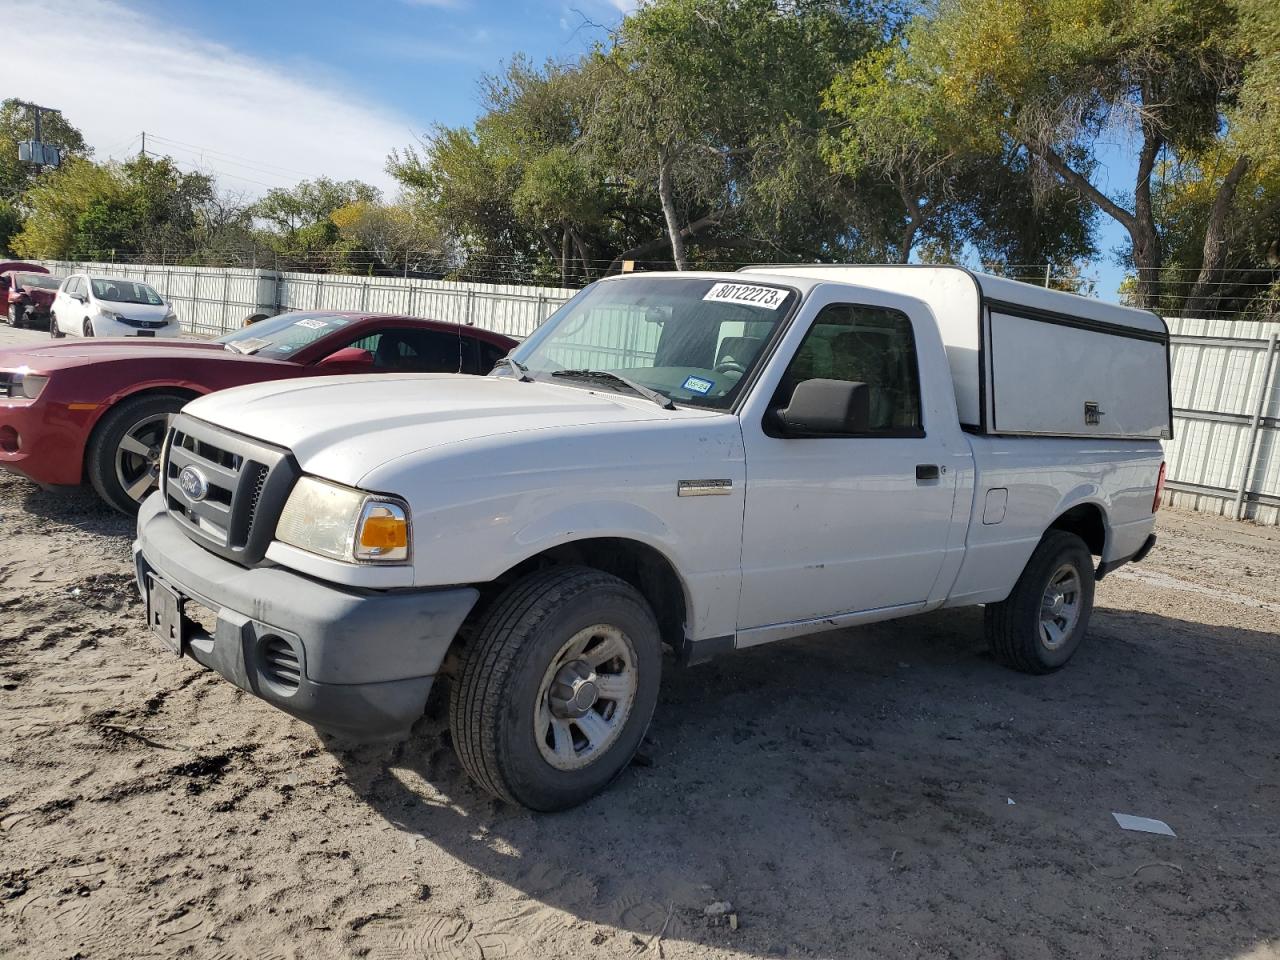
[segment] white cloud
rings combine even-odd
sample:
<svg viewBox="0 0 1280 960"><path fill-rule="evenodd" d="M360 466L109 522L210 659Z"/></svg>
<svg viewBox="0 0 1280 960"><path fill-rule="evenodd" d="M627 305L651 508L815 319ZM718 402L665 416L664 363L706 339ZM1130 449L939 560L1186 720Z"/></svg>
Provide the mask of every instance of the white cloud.
<svg viewBox="0 0 1280 960"><path fill-rule="evenodd" d="M388 151L412 142L415 125L408 119L343 91L328 78L308 77L293 64L286 68L244 55L109 0L5 0L7 22L26 24L32 36L55 38L37 64L13 50L0 59L0 87L6 94L61 109L68 120L80 128L100 159L121 150L140 130L149 131L148 148L171 153L180 163L216 172L224 188L255 194L308 177L360 178L388 191L394 186L382 168Z"/></svg>

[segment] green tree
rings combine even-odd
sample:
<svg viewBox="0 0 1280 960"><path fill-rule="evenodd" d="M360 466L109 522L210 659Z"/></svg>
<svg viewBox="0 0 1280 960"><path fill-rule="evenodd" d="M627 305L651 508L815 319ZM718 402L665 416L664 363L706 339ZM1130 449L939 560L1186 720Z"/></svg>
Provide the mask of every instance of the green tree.
<svg viewBox="0 0 1280 960"><path fill-rule="evenodd" d="M124 205L124 188L120 180L109 168L86 159L73 157L56 170L44 175L28 190L23 199L27 212L23 227L12 242L13 251L20 256L36 258L67 259L77 252L82 226L100 230L107 209Z"/></svg>
<svg viewBox="0 0 1280 960"><path fill-rule="evenodd" d="M913 19L902 42L888 58L887 82L907 105L906 114L921 118L921 156L933 156L941 143L954 156L1002 157L1011 147L1026 150L1035 170L1052 177L1123 226L1130 236L1139 302L1153 306L1158 302L1162 248L1152 203L1154 177L1161 154L1191 155L1215 141L1224 115L1234 110L1251 53L1240 37L1236 3L1207 0L935 0ZM1113 198L1093 178L1100 141L1117 139L1130 145L1136 173L1130 198ZM901 136L902 125L891 125L891 137Z"/></svg>
<svg viewBox="0 0 1280 960"><path fill-rule="evenodd" d="M254 214L280 235L290 239L300 231L326 223L336 209L358 201L377 202L380 197L379 191L370 185L357 180L337 181L325 177L304 181L290 188L273 188L254 206Z"/></svg>
<svg viewBox="0 0 1280 960"><path fill-rule="evenodd" d="M15 202L39 177L38 167L20 161L18 157L18 143L34 137L34 122L27 108L19 105L17 99L9 98L0 103L0 198ZM80 131L72 125L59 113L44 113L42 120L42 135L45 142L61 147L67 158L86 157L91 153Z"/></svg>
<svg viewBox="0 0 1280 960"><path fill-rule="evenodd" d="M714 242L741 251L800 246L811 252L836 249L851 235L835 226L852 208L848 183L819 170L820 96L842 64L879 44L886 26L879 10L855 4L849 9L820 0L655 0L624 21L611 48L595 55L602 68L599 96L589 124L594 150L630 189L655 195L666 235L625 252L628 257L651 254L664 241L678 269L689 267L688 242L710 232ZM782 246L773 232L789 220L801 229L788 229Z"/></svg>
<svg viewBox="0 0 1280 960"><path fill-rule="evenodd" d="M82 158L72 158L60 168L41 177L23 196L28 213L23 229L13 241L15 251L27 256L64 259L120 257L181 258L194 253L196 228L202 207L214 199L212 179L206 174L182 172L167 158L142 156L123 163L97 164Z"/></svg>
<svg viewBox="0 0 1280 960"><path fill-rule="evenodd" d="M583 143L583 125L592 95L592 78L586 65L561 66L550 62L538 68L519 56L500 74L487 77L481 83L483 113L472 129L437 127L415 148L392 154L387 168L407 188L417 204L439 222L449 224L468 274L483 276L503 267L537 275L553 271L565 283L575 258L584 277L593 275L595 248L613 229L611 218L618 215L618 196L607 188L606 174L592 167L592 158Z"/></svg>

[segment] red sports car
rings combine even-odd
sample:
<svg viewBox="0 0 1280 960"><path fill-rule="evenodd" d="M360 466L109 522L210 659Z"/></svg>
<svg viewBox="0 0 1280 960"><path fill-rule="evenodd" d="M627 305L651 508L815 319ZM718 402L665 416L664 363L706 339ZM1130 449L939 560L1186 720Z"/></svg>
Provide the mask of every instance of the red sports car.
<svg viewBox="0 0 1280 960"><path fill-rule="evenodd" d="M167 417L196 396L238 385L295 377L386 372L436 372L487 373L517 342L492 331L414 318L344 312L301 312L282 314L213 340L90 339L0 350L0 467L21 474L46 487L90 484L109 505L130 513L154 486Z"/></svg>
<svg viewBox="0 0 1280 960"><path fill-rule="evenodd" d="M42 265L17 262L0 262L0 320L16 327L27 326L39 326L47 330L51 305L62 279L51 275Z"/></svg>

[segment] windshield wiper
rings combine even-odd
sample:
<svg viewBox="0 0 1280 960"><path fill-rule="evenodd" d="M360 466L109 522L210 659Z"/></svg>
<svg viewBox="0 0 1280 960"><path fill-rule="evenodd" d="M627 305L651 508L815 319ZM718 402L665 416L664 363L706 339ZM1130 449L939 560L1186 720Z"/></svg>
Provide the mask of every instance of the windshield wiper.
<svg viewBox="0 0 1280 960"><path fill-rule="evenodd" d="M623 376L607 371L583 369L554 371L552 377L600 382L614 382L622 384L636 393L669 410L673 410L677 407L671 398L660 392L652 389Z"/></svg>
<svg viewBox="0 0 1280 960"><path fill-rule="evenodd" d="M517 379L521 382L535 382L534 378L529 374L527 366L510 357L503 357L496 360L494 366L504 365L509 367L519 375Z"/></svg>

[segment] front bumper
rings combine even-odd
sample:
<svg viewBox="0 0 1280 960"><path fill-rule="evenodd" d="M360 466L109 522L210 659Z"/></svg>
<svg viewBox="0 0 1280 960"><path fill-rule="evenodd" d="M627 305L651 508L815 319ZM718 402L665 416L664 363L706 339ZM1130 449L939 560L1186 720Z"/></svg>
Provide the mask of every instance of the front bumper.
<svg viewBox="0 0 1280 960"><path fill-rule="evenodd" d="M0 428L7 427L16 432L19 442L17 450L0 448L0 467L28 478L44 486L73 486L82 482L85 442L96 405L88 404L78 405L85 409L74 409L66 403L52 402L42 397L36 400L15 399L0 399Z"/></svg>
<svg viewBox="0 0 1280 960"><path fill-rule="evenodd" d="M161 327L141 327L99 316L93 323L95 337L104 338L132 338L136 337L151 338L173 338L183 336L180 323L168 323Z"/></svg>
<svg viewBox="0 0 1280 960"><path fill-rule="evenodd" d="M457 631L479 597L477 590L468 587L427 590L380 591L340 589L278 567L243 568L194 544L163 509L161 495L155 494L142 504L133 551L140 589L145 601L150 577L157 577L199 608L188 624L188 639L183 652L239 687L316 726L364 741L402 736L422 714L433 682ZM297 669L282 675L278 667L281 654L297 659Z"/></svg>

